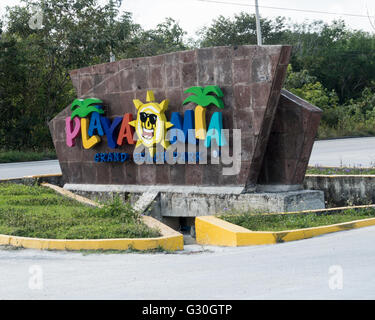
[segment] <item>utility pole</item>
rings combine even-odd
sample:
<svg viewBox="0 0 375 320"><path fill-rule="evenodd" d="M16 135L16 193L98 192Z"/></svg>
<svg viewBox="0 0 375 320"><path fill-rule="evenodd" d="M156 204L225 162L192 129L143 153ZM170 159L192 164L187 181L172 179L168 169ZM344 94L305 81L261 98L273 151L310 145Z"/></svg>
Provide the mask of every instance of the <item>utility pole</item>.
<svg viewBox="0 0 375 320"><path fill-rule="evenodd" d="M258 45L262 45L262 37L261 33L260 18L259 13L258 0L255 0L255 4L256 18L256 23L257 39L257 43Z"/></svg>
<svg viewBox="0 0 375 320"><path fill-rule="evenodd" d="M115 62L116 61L115 56L112 52L111 50L110 55L110 62Z"/></svg>

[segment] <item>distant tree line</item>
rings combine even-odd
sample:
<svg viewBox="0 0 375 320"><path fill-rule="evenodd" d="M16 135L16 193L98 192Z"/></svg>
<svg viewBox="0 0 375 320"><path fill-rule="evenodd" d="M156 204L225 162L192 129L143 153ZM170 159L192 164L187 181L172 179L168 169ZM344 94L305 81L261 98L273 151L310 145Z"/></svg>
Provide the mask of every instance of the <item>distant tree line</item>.
<svg viewBox="0 0 375 320"><path fill-rule="evenodd" d="M196 39L186 39L186 33L174 19L168 18L153 29L147 31L134 22L129 12L119 13L119 3L112 0L101 6L96 0L44 0L39 2L24 0L23 5L8 8L7 16L0 23L0 149L47 149L53 147L47 124L51 119L76 97L69 76L69 70L109 61L111 55L119 59L154 55L181 50L212 46L256 44L256 30L255 17L244 12L229 18L221 16L199 31ZM375 35L366 32L349 29L342 20L328 24L318 20L311 23L294 24L285 18L279 17L275 19L261 19L264 44L290 44L294 48L285 86L289 90L323 109L324 114L319 133L320 137L375 134ZM35 5L39 6L43 21L41 28L30 28L30 21L35 11Z"/></svg>

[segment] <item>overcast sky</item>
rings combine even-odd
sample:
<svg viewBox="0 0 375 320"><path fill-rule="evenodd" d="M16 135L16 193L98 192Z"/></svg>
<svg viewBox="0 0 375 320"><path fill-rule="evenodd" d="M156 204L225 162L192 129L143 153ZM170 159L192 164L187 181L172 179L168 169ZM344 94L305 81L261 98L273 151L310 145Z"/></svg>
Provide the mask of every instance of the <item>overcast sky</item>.
<svg viewBox="0 0 375 320"><path fill-rule="evenodd" d="M153 28L167 17L171 17L178 21L183 29L187 31L189 36L195 36L195 32L204 25L209 25L211 21L220 15L231 16L242 11L252 13L256 12L253 6L241 6L233 4L215 3L210 3L197 0L123 0L121 11L129 11L133 13L134 20L145 28ZM260 12L261 16L269 18L280 16L290 17L293 21L300 22L307 20L313 20L320 19L328 22L334 19L343 18L351 28L374 32L367 17L367 13L368 10L371 16L375 16L375 1L371 0L317 0L313 1L309 0L259 0ZM19 0L0 0L0 14L4 14L6 5L11 5L18 4ZM254 5L255 0L216 0L220 2L227 2ZM336 13L335 15L329 14L305 12L294 11L285 9L295 9L321 11ZM365 17L360 17L346 16L341 14L353 14L364 15ZM262 8L262 6L286 8L282 10L278 9ZM107 0L100 0L101 4Z"/></svg>

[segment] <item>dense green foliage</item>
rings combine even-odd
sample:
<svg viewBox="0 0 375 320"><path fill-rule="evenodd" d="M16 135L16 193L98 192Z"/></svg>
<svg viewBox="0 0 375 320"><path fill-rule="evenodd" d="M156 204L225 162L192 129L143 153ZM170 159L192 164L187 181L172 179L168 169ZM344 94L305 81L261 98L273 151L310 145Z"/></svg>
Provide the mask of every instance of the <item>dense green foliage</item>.
<svg viewBox="0 0 375 320"><path fill-rule="evenodd" d="M33 186L35 187L13 184L0 184L0 234L53 239L87 239L130 238L147 238L160 236L159 230L151 229L141 222L140 215L128 204L123 204L119 198L105 204L100 208L91 208L57 194L51 190L43 187Z"/></svg>
<svg viewBox="0 0 375 320"><path fill-rule="evenodd" d="M157 26L155 30L143 30L139 25L134 23L129 13L118 14L119 3L110 0L106 5L99 5L96 0L49 0L38 2L43 14L42 27L38 29L31 29L28 23L33 13L33 0L24 0L24 6L16 6L9 8L6 21L0 21L2 31L0 45L0 145L2 149L38 149L53 148L47 124L56 114L74 100L75 94L69 76L69 70L109 61L112 53L117 59L158 54L170 51L186 49L182 39L184 32L172 18Z"/></svg>
<svg viewBox="0 0 375 320"><path fill-rule="evenodd" d="M23 161L36 161L47 160L56 159L56 152L53 150L37 151L27 150L29 151L7 150L0 150L0 163L25 162Z"/></svg>
<svg viewBox="0 0 375 320"><path fill-rule="evenodd" d="M271 214L265 215L250 213L246 213L231 215L226 215L219 217L229 222L243 227L253 231L279 231L299 229L329 225L364 219L373 218L375 217L375 208L362 208L360 209L350 209L339 211L330 211L314 213L280 214Z"/></svg>
<svg viewBox="0 0 375 320"><path fill-rule="evenodd" d="M0 148L5 149L43 149L52 147L47 122L76 98L69 76L69 70L108 61L112 55L118 59L154 55L197 47L229 45L256 44L256 27L254 15L242 13L230 18L221 16L198 32L198 38L193 41L185 39L186 32L170 17L152 29L147 31L134 22L130 13L118 11L120 3L114 0L101 4L96 0L23 0L23 5L9 8L7 16L0 21L1 38L0 43ZM293 24L285 18L261 19L264 44L289 44L294 46L285 88L323 109L324 113L319 133L319 137L374 134L375 106L375 35L350 29L341 20L330 24L317 21L311 23ZM30 28L29 23L34 11L33 6L37 2L44 18L40 29Z"/></svg>
<svg viewBox="0 0 375 320"><path fill-rule="evenodd" d="M375 36L369 33L349 29L342 20L329 24L318 21L308 24L291 24L284 18L278 18L273 21L266 19L261 20L264 44L288 44L294 46L285 86L288 90L319 107L324 111L319 132L319 138L370 135L375 134L375 110ZM256 44L256 33L255 16L242 13L231 18L218 17L209 27L200 30L201 45L206 46Z"/></svg>
<svg viewBox="0 0 375 320"><path fill-rule="evenodd" d="M233 18L226 18L221 16L214 20L211 26L202 28L199 32L200 38L200 45L203 47L217 46L234 45L240 45L257 44L256 28L256 20L254 15L250 15L247 13L241 13ZM283 42L287 42L287 36L290 32L285 30L285 18L280 17L273 21L266 19L261 19L262 37L265 44L279 44Z"/></svg>

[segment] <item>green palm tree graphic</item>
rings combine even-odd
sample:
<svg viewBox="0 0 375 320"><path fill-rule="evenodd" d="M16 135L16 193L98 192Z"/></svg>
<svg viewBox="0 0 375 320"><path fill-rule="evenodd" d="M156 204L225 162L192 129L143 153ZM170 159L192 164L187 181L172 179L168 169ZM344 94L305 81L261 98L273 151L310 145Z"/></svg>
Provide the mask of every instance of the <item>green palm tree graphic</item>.
<svg viewBox="0 0 375 320"><path fill-rule="evenodd" d="M184 91L184 93L190 93L194 94L189 96L182 102L185 104L191 102L197 104L194 114L195 114L195 120L196 138L203 140L206 138L206 119L205 115L207 106L212 104L220 109L224 109L224 104L222 100L223 96L223 93L219 87L215 85L209 85L204 88L199 86L191 87ZM209 94L215 94L215 96Z"/></svg>
<svg viewBox="0 0 375 320"><path fill-rule="evenodd" d="M76 116L82 118L86 117L93 112L97 112L100 114L104 114L104 110L100 109L98 105L92 105L95 104L103 104L102 100L95 98L89 98L85 99L75 99L72 104L71 107L72 112L71 119L72 119Z"/></svg>

